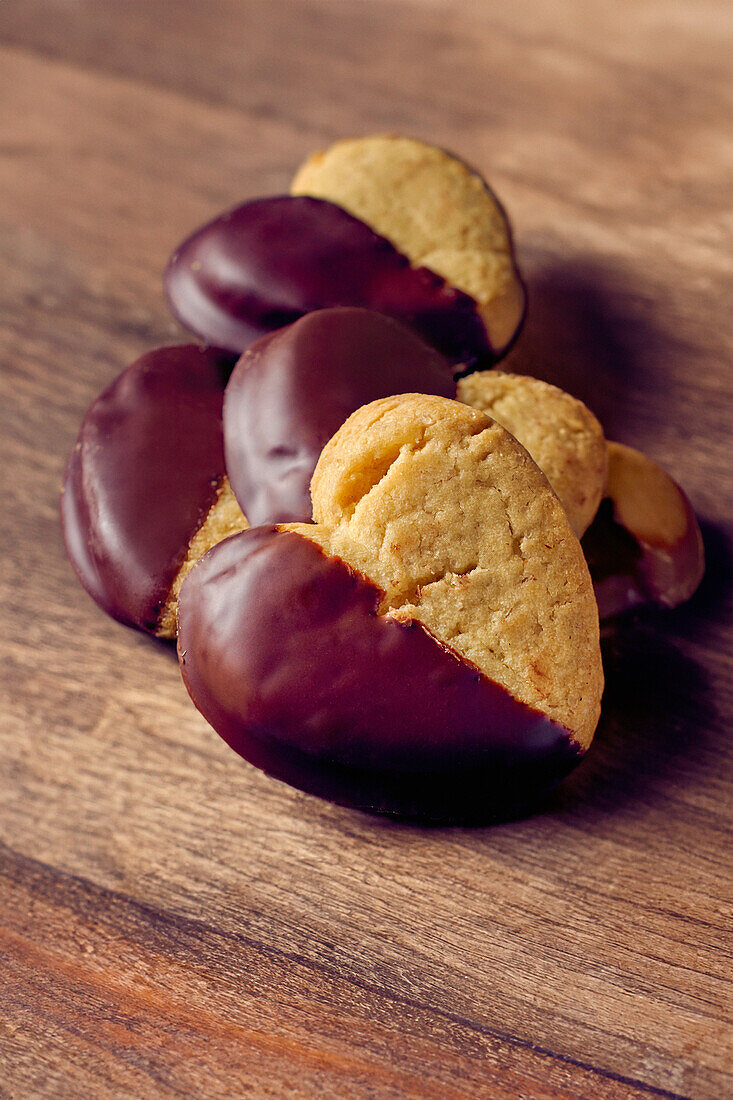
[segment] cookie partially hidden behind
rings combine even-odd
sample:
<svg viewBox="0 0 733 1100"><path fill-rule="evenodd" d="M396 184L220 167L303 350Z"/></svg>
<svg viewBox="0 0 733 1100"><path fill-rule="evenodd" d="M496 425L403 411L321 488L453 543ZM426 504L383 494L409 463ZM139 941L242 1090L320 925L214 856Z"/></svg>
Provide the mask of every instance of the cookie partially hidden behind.
<svg viewBox="0 0 733 1100"><path fill-rule="evenodd" d="M518 331L524 316L525 295L515 262L508 220L499 202L480 175L447 152L413 139L390 134L338 141L324 151L312 155L297 172L291 186L292 195L308 195L338 204L392 243L416 267L424 267L443 277L447 283L474 299L496 357L505 353Z"/></svg>
<svg viewBox="0 0 733 1100"><path fill-rule="evenodd" d="M185 554L176 571L163 603L154 631L156 636L165 639L174 639L177 634L177 604L181 586L192 568L209 549L235 534L248 529L249 524L232 490L228 477L224 474L218 481L214 500L197 528L185 544Z"/></svg>
<svg viewBox="0 0 733 1100"><path fill-rule="evenodd" d="M532 377L485 370L459 380L457 395L459 400L486 413L505 427L528 451L545 475L565 508L574 531L580 537L590 524L598 509L605 486L608 460L606 443L600 423L582 402L554 386Z"/></svg>
<svg viewBox="0 0 733 1100"><path fill-rule="evenodd" d="M690 598L699 586L705 567L703 542L698 523L690 502L680 487L660 466L635 449L612 441L608 444L609 467L603 502L596 518L584 536L582 544L589 564L601 617L609 618L646 604L673 608Z"/></svg>
<svg viewBox="0 0 733 1100"><path fill-rule="evenodd" d="M61 515L67 552L81 582L93 599L112 617L162 638L176 637L176 596L183 579L199 556L219 540L248 525L231 492L225 471L222 424L223 391L236 360L217 349L188 346L160 348L143 356L124 371L88 410L67 466L62 492Z"/></svg>
<svg viewBox="0 0 733 1100"><path fill-rule="evenodd" d="M224 430L226 463L232 489L253 525L311 519L310 481L322 449L348 416L367 402L396 393L417 391L455 397L456 387L449 364L412 331L384 314L364 309L343 307L313 311L292 324L257 340L240 359L227 386L224 403Z"/></svg>
<svg viewBox="0 0 733 1100"><path fill-rule="evenodd" d="M164 281L170 307L181 322L208 343L241 352L259 338L294 321L310 311L342 306L369 308L404 322L448 358L457 371L465 371L466 364L489 363L496 358L475 300L426 267L415 267L392 243L335 203L307 196L278 196L253 200L223 214L198 229L177 248L167 266Z"/></svg>
<svg viewBox="0 0 733 1100"><path fill-rule="evenodd" d="M526 806L575 766L589 746L598 719L603 682L596 607L585 560L563 510L542 473L512 436L477 410L438 396L406 395L374 401L355 412L325 447L311 483L316 524L253 529L212 549L184 582L179 601L179 654L185 683L197 707L236 751L269 774L330 800L365 809L440 820L488 819Z"/></svg>

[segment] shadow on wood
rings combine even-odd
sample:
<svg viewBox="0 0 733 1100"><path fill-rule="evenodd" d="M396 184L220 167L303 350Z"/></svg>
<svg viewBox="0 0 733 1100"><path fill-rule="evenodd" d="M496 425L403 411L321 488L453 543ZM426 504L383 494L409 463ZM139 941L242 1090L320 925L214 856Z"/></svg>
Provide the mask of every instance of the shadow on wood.
<svg viewBox="0 0 733 1100"><path fill-rule="evenodd" d="M678 358L685 353L673 336L662 328L653 314L657 307L621 268L584 260L564 263L530 254L526 280L529 305L525 326L513 350L498 368L535 376L562 388L585 402L599 418L608 437L622 440L629 435L629 423L633 416L628 403L633 392L653 393L661 422L669 409L664 368L671 354Z"/></svg>

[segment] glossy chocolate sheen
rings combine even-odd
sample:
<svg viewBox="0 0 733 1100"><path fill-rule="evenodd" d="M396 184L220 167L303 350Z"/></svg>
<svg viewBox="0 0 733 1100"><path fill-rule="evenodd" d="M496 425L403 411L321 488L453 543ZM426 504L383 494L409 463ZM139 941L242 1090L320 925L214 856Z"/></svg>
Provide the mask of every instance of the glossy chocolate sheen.
<svg viewBox="0 0 733 1100"><path fill-rule="evenodd" d="M222 425L223 392L235 360L225 352L191 346L162 348L147 354L123 372L89 409L68 463L62 492L61 515L68 554L85 589L104 610L120 621L154 633L165 600L191 540L211 506L224 473Z"/></svg>
<svg viewBox="0 0 733 1100"><path fill-rule="evenodd" d="M702 542L696 518L688 499L678 487L688 522L683 536L671 545L655 545L641 540L620 523L611 498L604 498L593 522L583 536L581 543L589 568L601 620L609 619L646 605L654 604L670 608L677 606L692 595L701 578L703 566Z"/></svg>
<svg viewBox="0 0 733 1100"><path fill-rule="evenodd" d="M251 201L217 218L190 236L173 254L165 274L165 288L171 308L184 325L210 343L241 353L262 335L286 325L309 311L336 306L360 306L383 312L411 326L454 364L490 364L495 358L474 300L425 268L412 268L407 258L365 224L333 203L309 197L278 196Z"/></svg>
<svg viewBox="0 0 733 1100"><path fill-rule="evenodd" d="M442 821L488 820L527 803L571 771L582 754L568 730L516 699L439 642L418 622L403 623L376 613L382 593L375 585L298 534L260 526L213 547L184 582L178 603L179 653L184 681L197 708L236 752L267 773L305 791L356 808Z"/></svg>
<svg viewBox="0 0 733 1100"><path fill-rule="evenodd" d="M234 493L252 525L311 519L310 481L322 449L352 412L373 400L401 393L429 393L455 399L456 387L448 362L406 327L382 314L358 308L338 308L309 313L293 324L258 340L241 358L230 379L224 399L224 433L227 470Z"/></svg>

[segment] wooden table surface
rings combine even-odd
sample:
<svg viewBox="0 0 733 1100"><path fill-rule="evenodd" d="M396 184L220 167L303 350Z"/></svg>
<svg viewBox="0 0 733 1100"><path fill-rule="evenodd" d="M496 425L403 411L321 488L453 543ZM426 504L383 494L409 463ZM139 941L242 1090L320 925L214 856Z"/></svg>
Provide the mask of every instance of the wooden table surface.
<svg viewBox="0 0 733 1100"><path fill-rule="evenodd" d="M0 1093L1 1097L621 1097L731 1095L731 363L733 320L731 8L722 0L525 0L521 5L441 0L176 0L5 0L0 6L0 333L2 537L0 675ZM87 404L133 357L182 335L163 304L161 272L172 246L192 227L240 199L283 190L302 156L340 136L386 130L403 131L451 148L485 172L508 206L530 295L528 327L509 361L516 369L563 381L603 416L608 435L645 448L685 485L702 520L710 568L698 596L678 612L649 614L605 639L605 713L589 760L533 818L481 830L423 830L340 810L270 781L233 755L189 704L171 652L105 618L79 588L63 553L56 510L62 468Z"/></svg>

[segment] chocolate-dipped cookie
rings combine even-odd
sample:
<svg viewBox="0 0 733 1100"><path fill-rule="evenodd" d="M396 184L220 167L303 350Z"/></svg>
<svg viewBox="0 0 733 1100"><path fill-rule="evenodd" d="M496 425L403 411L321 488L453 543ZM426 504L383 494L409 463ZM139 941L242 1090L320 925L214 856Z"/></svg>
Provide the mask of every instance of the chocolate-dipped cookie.
<svg viewBox="0 0 733 1100"><path fill-rule="evenodd" d="M182 324L207 341L241 353L259 337L289 323L312 310L337 306L367 307L404 321L455 364L492 359L491 346L474 300L425 267L414 267L390 242L334 203L310 197L274 196L245 203L200 228L177 248L168 264L163 281L170 306Z"/></svg>
<svg viewBox="0 0 733 1100"><path fill-rule="evenodd" d="M252 525L311 519L310 480L323 447L353 411L372 400L397 393L416 391L454 397L456 388L448 362L407 328L385 315L362 309L345 307L312 312L290 325L257 341L240 359L227 386L224 403L224 428L226 463L232 489Z"/></svg>
<svg viewBox="0 0 733 1100"><path fill-rule="evenodd" d="M233 496L225 474L222 428L223 392L235 359L220 350L190 346L161 348L143 356L122 373L88 410L67 466L61 500L62 523L68 554L81 582L95 601L114 618L158 636L173 637L176 629L176 597L184 576L202 553L226 535L246 529L247 523Z"/></svg>
<svg viewBox="0 0 733 1100"><path fill-rule="evenodd" d="M487 819L526 805L570 770L588 749L598 719L602 681L596 608L585 560L562 507L526 451L505 430L478 411L438 396L406 395L376 401L354 413L322 452L312 483L315 523L252 529L211 550L184 582L179 599L179 653L184 680L197 707L234 749L264 771L306 791L358 808L438 820Z"/></svg>
<svg viewBox="0 0 733 1100"><path fill-rule="evenodd" d="M469 296L476 304L494 359L502 357L516 336L524 317L525 293L516 265L509 223L501 204L481 176L459 159L440 149L416 140L395 135L378 135L338 141L327 149L308 158L295 175L290 193L315 196L336 203L371 227L408 259L413 268L425 268L444 278L447 284Z"/></svg>
<svg viewBox="0 0 733 1100"><path fill-rule="evenodd" d="M648 603L672 608L687 600L696 591L704 572L704 548L698 523L690 503L683 491L661 467L633 448L612 441L608 446L608 477L603 499L596 518L583 537L582 544L590 568L601 618L609 618Z"/></svg>

